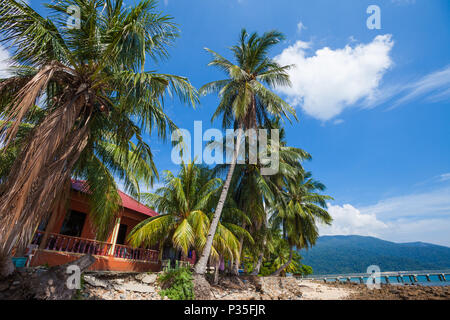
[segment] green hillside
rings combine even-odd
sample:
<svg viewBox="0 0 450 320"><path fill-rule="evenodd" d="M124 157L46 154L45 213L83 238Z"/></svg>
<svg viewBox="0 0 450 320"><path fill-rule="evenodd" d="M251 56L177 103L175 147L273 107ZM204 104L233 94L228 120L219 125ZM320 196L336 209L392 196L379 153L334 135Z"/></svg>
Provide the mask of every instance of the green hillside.
<svg viewBox="0 0 450 320"><path fill-rule="evenodd" d="M313 268L315 274L354 273L366 272L368 266L372 265L376 265L380 266L381 271L390 271L436 269L450 269L450 248L421 242L407 243L397 243L386 241L372 237L356 236L324 236L319 238L315 246L309 250L299 250L303 258L302 263L309 265Z"/></svg>

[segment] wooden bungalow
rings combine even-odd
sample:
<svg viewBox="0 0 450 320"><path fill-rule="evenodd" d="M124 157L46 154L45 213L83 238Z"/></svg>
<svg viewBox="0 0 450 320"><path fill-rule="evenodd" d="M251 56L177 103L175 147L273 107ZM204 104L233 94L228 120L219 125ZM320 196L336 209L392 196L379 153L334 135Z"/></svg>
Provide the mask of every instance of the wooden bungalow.
<svg viewBox="0 0 450 320"><path fill-rule="evenodd" d="M42 222L34 236L29 249L28 266L46 265L51 266L60 265L78 259L81 255L89 253L96 257L96 261L89 270L130 271L144 272L149 271L159 271L162 262L158 259L159 253L157 248L133 248L127 242L127 236L134 226L147 218L157 215L155 211L140 203L120 190L119 193L123 204L116 215L115 222L106 241L98 241L89 215L89 194L86 190L84 181L72 180L69 209L55 210L47 221Z"/></svg>

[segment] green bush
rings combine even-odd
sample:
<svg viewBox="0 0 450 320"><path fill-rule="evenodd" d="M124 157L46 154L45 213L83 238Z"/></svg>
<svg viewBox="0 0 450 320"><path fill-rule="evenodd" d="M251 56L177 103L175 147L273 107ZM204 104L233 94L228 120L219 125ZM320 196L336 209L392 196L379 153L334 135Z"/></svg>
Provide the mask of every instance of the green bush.
<svg viewBox="0 0 450 320"><path fill-rule="evenodd" d="M195 299L193 288L194 288L193 279L192 273L189 268L179 268L175 269L170 269L161 274L158 278L158 282L160 283L162 289L159 293L162 297L166 296L172 300L191 300Z"/></svg>

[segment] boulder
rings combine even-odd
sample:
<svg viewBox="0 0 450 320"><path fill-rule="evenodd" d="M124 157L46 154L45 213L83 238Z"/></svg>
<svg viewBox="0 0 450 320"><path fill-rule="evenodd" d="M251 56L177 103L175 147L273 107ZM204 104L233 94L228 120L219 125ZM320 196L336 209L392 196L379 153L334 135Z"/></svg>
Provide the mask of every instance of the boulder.
<svg viewBox="0 0 450 320"><path fill-rule="evenodd" d="M157 278L157 274L152 274L142 273L138 275L135 278L140 281L146 284L152 284L156 282Z"/></svg>

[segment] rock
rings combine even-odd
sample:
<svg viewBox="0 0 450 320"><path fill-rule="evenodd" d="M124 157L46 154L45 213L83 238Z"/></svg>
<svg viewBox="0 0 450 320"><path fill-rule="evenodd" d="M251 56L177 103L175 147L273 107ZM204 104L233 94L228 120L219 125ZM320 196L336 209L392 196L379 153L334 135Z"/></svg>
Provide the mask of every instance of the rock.
<svg viewBox="0 0 450 320"><path fill-rule="evenodd" d="M117 292L123 293L128 291L144 293L151 293L155 292L155 290L153 286L142 284L134 281L130 281L128 282L124 282L121 284L114 284L113 287Z"/></svg>
<svg viewBox="0 0 450 320"><path fill-rule="evenodd" d="M107 288L108 286L107 282L96 278L92 276L85 275L84 277L84 281L90 285L94 287L98 287Z"/></svg>
<svg viewBox="0 0 450 320"><path fill-rule="evenodd" d="M157 278L157 274L144 274L139 280L144 283L148 284L152 284L156 282Z"/></svg>
<svg viewBox="0 0 450 320"><path fill-rule="evenodd" d="M30 299L41 300L64 300L71 299L77 290L71 289L66 285L69 275L71 275L66 272L69 265L75 265L79 267L81 271L85 270L96 261L92 255L84 255L79 259L64 265L50 268L49 269L31 276L26 272L17 271L12 275L13 279L13 282L19 283L17 288L10 287L8 291L3 291L0 295L0 300L26 300Z"/></svg>

